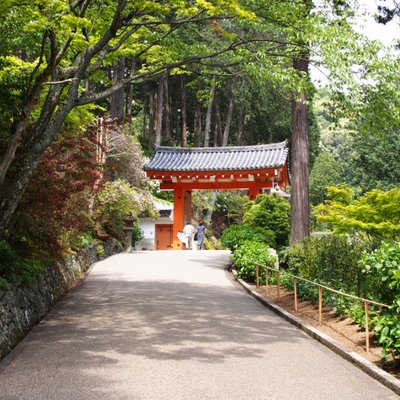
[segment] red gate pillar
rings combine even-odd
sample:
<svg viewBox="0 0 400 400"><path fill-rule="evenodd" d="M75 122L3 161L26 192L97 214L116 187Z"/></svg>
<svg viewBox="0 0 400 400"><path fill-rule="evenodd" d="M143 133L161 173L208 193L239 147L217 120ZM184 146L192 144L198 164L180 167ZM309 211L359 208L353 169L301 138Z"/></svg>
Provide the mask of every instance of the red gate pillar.
<svg viewBox="0 0 400 400"><path fill-rule="evenodd" d="M179 231L182 231L185 223L185 207L184 194L184 190L178 186L174 188L174 214L173 229L172 248L175 250L184 248L177 235Z"/></svg>
<svg viewBox="0 0 400 400"><path fill-rule="evenodd" d="M186 223L191 222L192 206L192 192L184 189L178 186L174 187L174 214L173 231L172 248L176 250L179 249L183 249L184 247L179 239L177 235L179 231L182 231Z"/></svg>
<svg viewBox="0 0 400 400"><path fill-rule="evenodd" d="M248 196L250 200L254 200L256 199L258 195L262 193L262 189L261 189L258 187L250 187L248 192Z"/></svg>
<svg viewBox="0 0 400 400"><path fill-rule="evenodd" d="M184 193L184 211L185 209L184 216L184 224L191 223L192 217L192 191L190 190L185 190Z"/></svg>

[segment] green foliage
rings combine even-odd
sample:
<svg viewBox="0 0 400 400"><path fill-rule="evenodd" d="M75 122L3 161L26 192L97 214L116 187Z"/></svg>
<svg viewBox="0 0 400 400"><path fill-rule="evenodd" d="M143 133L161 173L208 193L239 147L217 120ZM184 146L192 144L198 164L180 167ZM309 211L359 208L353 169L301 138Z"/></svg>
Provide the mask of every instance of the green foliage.
<svg viewBox="0 0 400 400"><path fill-rule="evenodd" d="M139 224L137 223L134 224L134 229L132 233L132 246L134 247L138 243L144 238L144 233Z"/></svg>
<svg viewBox="0 0 400 400"><path fill-rule="evenodd" d="M262 228L268 239L264 240L273 247L277 247L279 249L288 245L290 229L290 205L287 199L286 199L275 194L273 195L262 195L258 196L255 202L245 214L244 216L243 223L255 229ZM275 237L273 243L270 238L270 233L272 231Z"/></svg>
<svg viewBox="0 0 400 400"><path fill-rule="evenodd" d="M255 65L244 65L239 72L241 79L236 85L234 96L237 109L242 106L246 117L243 122L243 126L244 132L251 132L251 134L243 135L239 140L238 145L252 145L256 143L277 143L289 138L291 131L291 111L290 100L286 94L286 90L282 86L270 84L271 82L266 83L268 77L260 79L260 71ZM225 103L229 103L230 95L225 85L217 92L219 100L223 96L225 99ZM238 131L238 119L235 118L232 122L232 133ZM235 139L231 136L230 140L233 144Z"/></svg>
<svg viewBox="0 0 400 400"><path fill-rule="evenodd" d="M205 221L210 229L217 238L222 237L224 230L234 224L241 224L242 222L244 213L248 208L251 203L246 194L242 191L224 191L220 192L216 191L199 191L194 193L192 199L194 211L194 216L197 221Z"/></svg>
<svg viewBox="0 0 400 400"><path fill-rule="evenodd" d="M226 216L229 224L238 224L242 223L243 216L246 211L250 206L250 201L247 195L243 194L243 192L228 192L224 191L217 194L214 207L214 213L218 213Z"/></svg>
<svg viewBox="0 0 400 400"><path fill-rule="evenodd" d="M19 255L15 249L10 246L11 245L3 240L0 243L0 288L6 289L9 285L11 283L27 282L37 275L44 271L44 267L42 263L31 259L26 259Z"/></svg>
<svg viewBox="0 0 400 400"><path fill-rule="evenodd" d="M366 80L373 80L375 84L365 84L360 87L356 88L357 95L351 97L357 101L353 101L348 111L352 113L354 117L353 121L355 127L360 134L359 144L362 145L361 141L365 139L369 142L369 137L377 139L370 142L377 145L377 149L371 148L371 158L368 162L373 164L377 163L385 169L384 164L388 155L384 150L387 145L389 152L388 161L398 163L392 154L395 149L399 149L398 140L396 146L396 138L399 134L400 118L399 103L400 105L400 85L399 80L395 78L400 72L400 59L394 54L383 53L380 57L371 59L370 64L364 72ZM378 171L372 172L372 176L380 176ZM375 155L384 157L383 158L374 160ZM364 148L361 154L367 155Z"/></svg>
<svg viewBox="0 0 400 400"><path fill-rule="evenodd" d="M106 183L104 188L99 194L97 198L98 207L97 208L97 213L100 219L104 224L108 224L118 229L122 229L127 224L129 220L137 220L138 217L143 214L154 218L158 216L158 212L155 208L152 198L148 192L136 190L129 185L129 183L118 178L116 181Z"/></svg>
<svg viewBox="0 0 400 400"><path fill-rule="evenodd" d="M250 280L255 283L256 277L256 264L272 267L275 265L276 259L271 253L268 245L264 243L251 241L245 241L238 247L232 257L236 267L238 275L238 277ZM260 267L260 273L265 270ZM265 280L265 272L263 272L263 276Z"/></svg>
<svg viewBox="0 0 400 400"><path fill-rule="evenodd" d="M400 152L400 130L398 125L393 124L385 130L380 130L375 133L372 129L365 132L360 131L345 142L339 154L346 168L346 180L354 187L360 187L363 193L375 189L379 189L386 191L398 187L398 182L400 182L400 161L398 155Z"/></svg>
<svg viewBox="0 0 400 400"><path fill-rule="evenodd" d="M73 230L72 230L68 232L63 236L63 240L65 240L73 250L79 250L89 246L96 243L96 239L90 231L88 232L77 232Z"/></svg>
<svg viewBox="0 0 400 400"><path fill-rule="evenodd" d="M354 239L350 240L346 236L333 235L320 238L311 238L303 244L298 244L287 251L284 258L288 270L292 273L339 290L390 305L390 309L374 307L371 325L386 353L391 353L393 357L400 357L400 242L382 243L379 248L371 252L367 251L368 247L366 244ZM331 304L338 314L344 314L350 316L362 326L366 325L363 305L341 296L324 291L324 304ZM302 298L314 301L318 301L318 288L300 280L299 285L299 293Z"/></svg>
<svg viewBox="0 0 400 400"><path fill-rule="evenodd" d="M365 194L359 199L354 199L354 190L348 187L342 187L328 187L328 193L329 199L326 203L316 207L318 220L327 223L338 233L346 233L366 235L372 240L394 240L400 236L400 187L386 192L377 189Z"/></svg>
<svg viewBox="0 0 400 400"><path fill-rule="evenodd" d="M96 246L96 251L99 256L102 257L105 255L105 250L103 245L100 244Z"/></svg>
<svg viewBox="0 0 400 400"><path fill-rule="evenodd" d="M192 203L193 219L198 222L202 221L206 222L209 227L216 218L212 218L210 222L208 214L211 214L211 211L215 211L214 205L217 194L212 191L192 191ZM170 191L165 193L171 193Z"/></svg>
<svg viewBox="0 0 400 400"><path fill-rule="evenodd" d="M398 94L398 81L394 82L395 70L399 69L399 63L386 60L383 64L383 69L377 74L376 66L369 71L375 74L373 80L381 83L376 85L367 85L355 91L362 97L346 95L346 109L344 113L344 118L338 120L334 118L337 107L333 103L333 95L326 89L318 91L315 102L318 118L318 122L321 127L321 147L340 163L343 181L348 182L351 187L360 189L362 193L375 189L388 190L397 187L400 180L400 163L398 155L400 150L400 132L399 128L400 120L397 105L400 101ZM332 173L328 171L327 177L331 177ZM341 181L335 181L332 185L336 185ZM392 63L391 71L389 74L388 69ZM314 187L311 183L311 192ZM333 165L335 172L337 166Z"/></svg>
<svg viewBox="0 0 400 400"><path fill-rule="evenodd" d="M308 134L309 148L309 161L310 165L309 168L311 169L313 168L317 158L321 151L320 147L321 135L321 131L318 122L316 113L314 109L314 103L311 97L310 104L308 108L308 120L309 130Z"/></svg>
<svg viewBox="0 0 400 400"><path fill-rule="evenodd" d="M264 243L271 247L282 247L288 244L288 239L290 227L290 206L287 200L281 197L274 195L260 195L250 207L246 206L247 210L244 215L243 220L244 223L240 225L233 225L223 231L222 244L230 249L234 252L244 241L250 241Z"/></svg>
<svg viewBox="0 0 400 400"><path fill-rule="evenodd" d="M206 236L204 242L204 248L207 250L220 250L224 249L224 247L221 241L214 236Z"/></svg>
<svg viewBox="0 0 400 400"><path fill-rule="evenodd" d="M173 191L169 191L161 190L160 187L160 181L151 180L149 182L148 180L148 185L153 196L158 199L167 201L173 203L174 199L174 195Z"/></svg>
<svg viewBox="0 0 400 400"><path fill-rule="evenodd" d="M369 292L368 295L377 301L388 304L392 304L396 299L400 299L400 242L388 243L383 242L379 248L370 253L364 252L359 263L363 272L371 282L368 288Z"/></svg>
<svg viewBox="0 0 400 400"><path fill-rule="evenodd" d="M336 160L331 153L325 151L318 155L316 159L310 175L310 194L311 204L316 205L322 203L327 197L327 188L330 186L337 185L343 182L343 166L340 161Z"/></svg>
<svg viewBox="0 0 400 400"><path fill-rule="evenodd" d="M351 239L344 235L331 235L323 237L313 237L288 249L282 260L288 271L310 280L325 284L338 290L342 290L359 295L364 294L364 287L362 283L362 275L361 270L358 266L358 261L367 244L356 238Z"/></svg>
<svg viewBox="0 0 400 400"><path fill-rule="evenodd" d="M270 247L274 244L275 236L273 232L268 230L265 230L259 227L252 227L248 225L242 224L244 225L231 225L229 228L225 229L221 240L223 245L228 248L232 251L235 251L247 241L262 243L266 244Z"/></svg>
<svg viewBox="0 0 400 400"><path fill-rule="evenodd" d="M372 323L374 331L377 333L379 342L383 347L385 353L391 353L394 358L400 358L400 297L398 300L391 306L389 310L384 310L377 316L373 318Z"/></svg>

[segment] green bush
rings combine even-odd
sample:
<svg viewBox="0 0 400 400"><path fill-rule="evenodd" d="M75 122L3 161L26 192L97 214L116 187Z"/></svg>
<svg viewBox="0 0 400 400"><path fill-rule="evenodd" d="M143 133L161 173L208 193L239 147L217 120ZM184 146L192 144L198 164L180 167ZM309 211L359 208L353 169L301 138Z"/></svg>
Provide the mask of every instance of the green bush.
<svg viewBox="0 0 400 400"><path fill-rule="evenodd" d="M368 281L369 296L380 302L390 305L390 309L382 308L378 315L372 318L371 324L378 337L378 341L383 346L385 353L391 353L393 357L398 358L400 355L400 242L388 243L383 242L379 248L370 253L364 253L360 262L362 270L365 274Z"/></svg>
<svg viewBox="0 0 400 400"><path fill-rule="evenodd" d="M226 221L228 225L233 224L238 224L242 223L243 216L246 211L250 206L252 204L247 195L244 195L243 192L229 191L224 191L217 193L215 202L214 207L214 213L222 216L226 216Z"/></svg>
<svg viewBox="0 0 400 400"><path fill-rule="evenodd" d="M344 235L331 235L319 237L312 237L299 244L287 249L280 254L281 268L295 274L315 282L320 283L341 291L359 296L366 297L367 289L370 283L363 275L358 263L364 250L369 247L367 243L357 238L350 238ZM338 314L350 316L363 327L364 324L364 310L352 300L325 290L323 299L324 303L332 306ZM299 295L304 299L318 302L318 287L299 280ZM291 288L292 284L288 285L283 282L286 287Z"/></svg>
<svg viewBox="0 0 400 400"><path fill-rule="evenodd" d="M8 287L9 283L16 283L29 281L30 279L44 271L44 265L38 261L25 259L21 256L11 247L9 243L3 240L4 241L0 241L0 288L4 288Z"/></svg>
<svg viewBox="0 0 400 400"><path fill-rule="evenodd" d="M75 230L71 230L62 236L62 239L66 241L70 245L71 249L75 251L78 250L85 248L96 243L96 240L91 232L79 232Z"/></svg>
<svg viewBox="0 0 400 400"><path fill-rule="evenodd" d="M102 257L105 255L105 250L103 245L100 244L96 246L96 251L99 256Z"/></svg>
<svg viewBox="0 0 400 400"><path fill-rule="evenodd" d="M327 197L327 187L339 184L343 182L344 168L343 162L337 160L331 152L327 151L322 151L316 158L310 174L310 199L312 204L315 205L322 203Z"/></svg>
<svg viewBox="0 0 400 400"><path fill-rule="evenodd" d="M388 304L390 308L374 308L370 324L377 336L379 342L383 347L385 353L391 353L394 358L400 358L400 242L382 243L378 249L370 252L368 243L363 242L356 238L351 239L343 235L333 235L324 237L307 239L303 244L298 244L287 250L284 254L283 260L285 268L291 272L311 280L340 290L383 303ZM363 305L341 296L324 291L324 303L332 305L338 314L344 314L351 317L362 326L365 326L365 317ZM299 281L299 293L302 298L314 301L318 301L318 290L315 286Z"/></svg>
<svg viewBox="0 0 400 400"><path fill-rule="evenodd" d="M144 233L139 224L137 223L134 224L134 229L132 233L132 245L133 247L137 245L144 237Z"/></svg>
<svg viewBox="0 0 400 400"><path fill-rule="evenodd" d="M400 298L400 242L395 242L389 243L383 242L379 248L370 253L365 252L362 257L359 263L361 267L366 279L369 283L367 288L368 292L367 295L377 301L388 304L392 304L397 298Z"/></svg>
<svg viewBox="0 0 400 400"><path fill-rule="evenodd" d="M274 246L275 240L275 236L273 232L268 230L265 230L259 227L254 227L244 224L242 225L232 225L224 231L222 238L222 242L223 246L227 247L232 251L234 251L246 241L258 242L268 244L270 248Z"/></svg>
<svg viewBox="0 0 400 400"><path fill-rule="evenodd" d="M287 199L274 194L275 195L262 195L258 196L255 202L245 214L243 220L244 224L248 225L253 228L261 228L265 232L272 232L274 235L274 246L280 249L288 245L290 229L290 205Z"/></svg>
<svg viewBox="0 0 400 400"><path fill-rule="evenodd" d="M290 272L308 279L327 285L336 289L345 291L359 295L364 295L365 291L361 269L357 266L362 253L366 247L365 243L355 238L351 239L344 235L330 235L322 237L313 237L306 240L301 244L297 244L286 251L283 261Z"/></svg>
<svg viewBox="0 0 400 400"><path fill-rule="evenodd" d="M355 190L345 185L338 187L329 187L328 192L329 200L315 208L317 212L316 216L319 221L326 224L337 233L342 233L364 235L368 237L371 242L379 242L383 240L392 241L400 239L400 187L386 192L376 189L366 193L358 199L355 198Z"/></svg>
<svg viewBox="0 0 400 400"><path fill-rule="evenodd" d="M225 247L222 244L221 240L218 239L214 236L209 236L211 237L206 236L204 240L204 248L207 250L221 250Z"/></svg>
<svg viewBox="0 0 400 400"><path fill-rule="evenodd" d="M384 310L378 315L372 319L372 326L378 337L378 341L383 347L385 353L389 353L396 359L400 358L400 297L389 309Z"/></svg>
<svg viewBox="0 0 400 400"><path fill-rule="evenodd" d="M259 242L250 241L246 241L237 248L232 257L237 270L238 277L246 279L255 282L256 278L256 264L258 264L273 267L276 261L276 257L272 255L267 244ZM264 269L259 269L263 280L265 280L265 273Z"/></svg>
<svg viewBox="0 0 400 400"><path fill-rule="evenodd" d="M143 214L149 217L157 217L158 213L153 202L150 194L145 191L140 191L131 187L129 183L118 178L116 181L106 183L104 188L99 194L97 200L97 214L103 224L108 225L115 229L122 229L128 220L135 220Z"/></svg>

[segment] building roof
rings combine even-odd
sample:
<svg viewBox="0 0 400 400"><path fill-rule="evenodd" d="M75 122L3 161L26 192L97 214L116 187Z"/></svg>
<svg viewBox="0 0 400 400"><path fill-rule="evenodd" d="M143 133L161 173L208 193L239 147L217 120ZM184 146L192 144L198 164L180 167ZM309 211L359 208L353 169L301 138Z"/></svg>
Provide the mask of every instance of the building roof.
<svg viewBox="0 0 400 400"><path fill-rule="evenodd" d="M286 162L288 153L287 140L281 143L262 145L231 147L215 147L181 148L158 146L155 149L155 153L149 163L145 166L145 170L158 171L169 171L173 172L183 171L187 172L206 171L211 171L254 170L278 167L282 167Z"/></svg>
<svg viewBox="0 0 400 400"><path fill-rule="evenodd" d="M156 198L154 198L154 204L156 208L158 211L165 210L173 210L173 203L162 199Z"/></svg>

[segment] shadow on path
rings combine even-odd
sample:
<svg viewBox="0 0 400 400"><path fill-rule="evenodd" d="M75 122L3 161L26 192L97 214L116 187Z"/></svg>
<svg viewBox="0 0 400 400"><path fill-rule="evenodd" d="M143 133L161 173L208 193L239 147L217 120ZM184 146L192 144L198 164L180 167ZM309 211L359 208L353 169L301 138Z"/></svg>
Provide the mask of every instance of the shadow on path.
<svg viewBox="0 0 400 400"><path fill-rule="evenodd" d="M315 355L311 348L321 355L320 347L302 333L266 309L227 279L223 270L227 263L227 254L177 254L176 265L163 268L163 254L154 268L144 263L151 257L142 254L116 257L113 262L123 266L115 270L105 263L97 266L81 287L67 295L55 308L0 365L0 400L44 400L205 399L296 399L335 398L338 386L335 382L329 383L333 365L327 363L333 356L329 354L320 365L314 363ZM343 387L340 399L373 399L377 397L355 396L351 388ZM347 364L342 363L335 371L339 378L354 380L349 374ZM299 391L299 386L305 381L314 388L316 398ZM293 386L282 388L280 381L289 375ZM273 397L266 396L274 384L275 379L277 388ZM266 385L264 370L272 372ZM356 384L360 384L365 377L357 375ZM185 263L190 263L192 269L188 271ZM168 269L177 273L168 275ZM328 383L320 380L323 375Z"/></svg>

